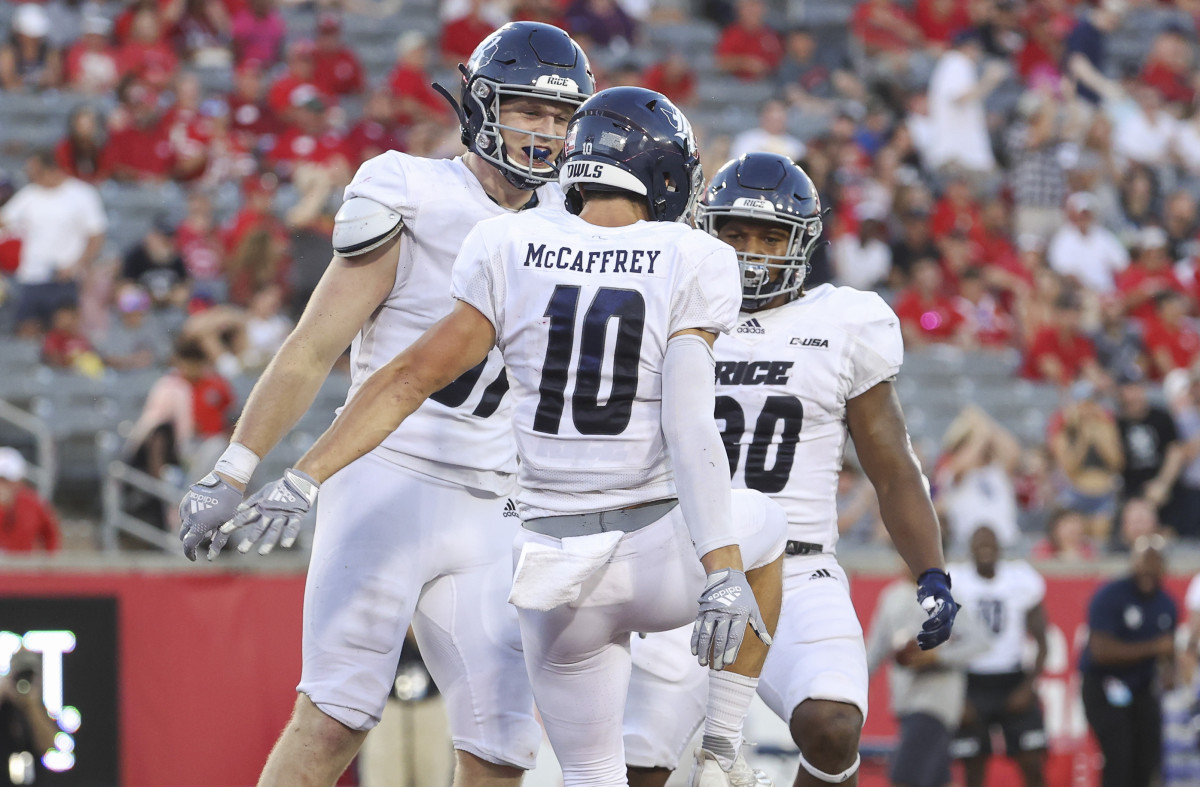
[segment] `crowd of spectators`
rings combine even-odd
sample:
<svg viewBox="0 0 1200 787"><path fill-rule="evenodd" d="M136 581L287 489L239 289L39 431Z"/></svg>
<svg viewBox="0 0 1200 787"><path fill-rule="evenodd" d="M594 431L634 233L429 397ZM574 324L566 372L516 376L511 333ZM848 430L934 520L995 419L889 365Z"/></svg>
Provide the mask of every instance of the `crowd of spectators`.
<svg viewBox="0 0 1200 787"><path fill-rule="evenodd" d="M47 129L45 147L0 180L0 257L8 330L42 344L44 363L90 376L158 368L187 382L262 368L298 314L314 277L297 265L300 244L325 244L342 189L360 162L390 148L428 156L454 155L461 149L454 114L429 83L461 63L485 35L509 18L542 21L566 27L591 55L600 87L634 82L664 92L694 114L708 172L730 155L764 149L794 157L810 173L827 206L826 243L815 255L812 279L879 290L894 305L910 352L938 344L1021 355L1018 375L1063 393L1044 445L1022 446L983 413L972 409L947 435L931 476L951 534L978 524L958 522L999 487L1005 503L987 505L1002 540L1035 522L1043 554L1080 555L1130 542L1146 519L1188 537L1200 537L1200 241L1200 83L1194 61L1200 0L859 0L842 27L792 25L796 8L763 0L457 0L436 4L440 34L410 28L398 36L390 69L366 69L344 24L349 15L394 15L396 0L137 0L104 3L46 0L16 4L0 45L0 93L63 91L80 99L63 129ZM152 187L170 181L186 192L186 213L160 216L132 249L105 247L111 229L98 190L111 182ZM705 126L709 81L770 87L770 95L734 134ZM655 25L693 24L702 16L721 29L711 52L645 46ZM881 536L861 476L849 465L844 477L845 531L867 541ZM183 387L166 385L146 434L176 418L184 451L203 415L178 422ZM1168 10L1136 56L1116 44L1132 18ZM316 13L310 34L289 30L285 5L299 5ZM219 218L213 195L230 182L239 186L238 210ZM229 88L219 91L200 76L226 68ZM180 359L206 363L204 374L183 374ZM191 385L198 409L212 390Z"/></svg>

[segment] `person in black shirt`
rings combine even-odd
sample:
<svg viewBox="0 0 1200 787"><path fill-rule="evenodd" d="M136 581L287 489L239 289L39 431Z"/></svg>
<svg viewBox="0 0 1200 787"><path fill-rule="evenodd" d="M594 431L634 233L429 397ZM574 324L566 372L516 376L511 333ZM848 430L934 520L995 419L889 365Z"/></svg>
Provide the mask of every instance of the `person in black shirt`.
<svg viewBox="0 0 1200 787"><path fill-rule="evenodd" d="M41 755L53 746L58 727L48 714L43 701L41 687L41 658L35 653L22 649L12 656L7 674L0 677L0 762L8 766L6 783L21 784L40 783L37 778L42 773Z"/></svg>
<svg viewBox="0 0 1200 787"><path fill-rule="evenodd" d="M1123 482L1122 501L1143 497L1160 507L1167 502L1173 485L1183 466L1184 457L1174 420L1167 410L1150 404L1146 384L1140 369L1132 366L1122 370L1117 377L1118 424L1125 461L1122 476Z"/></svg>
<svg viewBox="0 0 1200 787"><path fill-rule="evenodd" d="M156 307L172 306L181 307L186 304L190 291L190 285L184 261L177 248L174 237L174 227L166 217L158 217L139 245L128 252L124 259L121 278L138 284L149 293Z"/></svg>
<svg viewBox="0 0 1200 787"><path fill-rule="evenodd" d="M1086 717L1104 756L1102 787L1148 787L1156 778L1161 765L1163 737L1162 726L1160 667L1174 660L1174 634L1178 619L1176 604L1162 589L1166 541L1158 534L1137 538L1132 549L1132 574L1103 585L1090 601L1088 613L1089 639L1080 659L1083 701Z"/></svg>

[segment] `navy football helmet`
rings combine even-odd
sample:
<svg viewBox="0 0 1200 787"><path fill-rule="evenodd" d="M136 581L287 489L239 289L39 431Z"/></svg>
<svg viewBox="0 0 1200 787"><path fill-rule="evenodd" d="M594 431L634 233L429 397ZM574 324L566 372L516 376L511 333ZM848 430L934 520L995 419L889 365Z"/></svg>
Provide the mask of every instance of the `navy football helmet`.
<svg viewBox="0 0 1200 787"><path fill-rule="evenodd" d="M687 118L662 94L641 87L614 87L599 92L581 105L568 127L559 182L566 192L568 211L577 214L582 210L581 185L590 190L622 191L644 196L653 221L690 221L704 184L695 138Z"/></svg>
<svg viewBox="0 0 1200 787"><path fill-rule="evenodd" d="M778 295L800 291L810 269L809 260L823 230L820 198L809 176L789 158L776 154L759 152L746 154L723 165L714 176L697 211L697 226L715 236L727 218L739 218L778 224L790 233L785 255L738 254L743 280L743 308L748 311L761 309Z"/></svg>
<svg viewBox="0 0 1200 787"><path fill-rule="evenodd" d="M565 31L551 25L533 22L513 22L502 26L479 44L466 65L458 65L462 76L460 101L456 101L443 86L433 85L451 104L459 118L463 145L499 169L510 183L521 189L532 189L556 179L558 174L557 162L548 160L545 142L550 139L562 139L503 125L499 122L500 104L505 98L532 97L566 103L575 109L596 90L587 56ZM530 163L519 163L512 158L501 135L501 130L527 135L530 141L525 147Z"/></svg>

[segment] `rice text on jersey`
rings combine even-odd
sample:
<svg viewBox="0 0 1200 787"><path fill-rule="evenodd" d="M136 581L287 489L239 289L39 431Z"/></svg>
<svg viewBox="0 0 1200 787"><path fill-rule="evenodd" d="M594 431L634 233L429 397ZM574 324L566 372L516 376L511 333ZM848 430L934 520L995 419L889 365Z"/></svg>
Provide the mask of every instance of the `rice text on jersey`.
<svg viewBox="0 0 1200 787"><path fill-rule="evenodd" d="M716 384L721 385L782 385L787 383L794 361L716 361Z"/></svg>
<svg viewBox="0 0 1200 787"><path fill-rule="evenodd" d="M522 267L568 270L589 273L626 273L655 275L654 265L661 253L660 249L613 249L586 251L577 251L570 247L562 246L556 249L548 249L546 244L535 244L530 241Z"/></svg>

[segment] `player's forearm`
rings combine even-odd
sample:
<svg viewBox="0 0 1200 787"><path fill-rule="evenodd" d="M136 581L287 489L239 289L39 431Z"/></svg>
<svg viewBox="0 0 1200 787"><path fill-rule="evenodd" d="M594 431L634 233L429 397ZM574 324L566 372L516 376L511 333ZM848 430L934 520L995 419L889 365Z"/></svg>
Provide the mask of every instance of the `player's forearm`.
<svg viewBox="0 0 1200 787"><path fill-rule="evenodd" d="M1093 661L1098 664L1106 666L1128 666L1160 657L1163 648L1157 639L1139 642L1124 642L1104 633L1093 633L1089 639L1088 647Z"/></svg>
<svg viewBox="0 0 1200 787"><path fill-rule="evenodd" d="M305 340L292 334L255 384L234 430L231 440L245 446L259 457L265 457L288 432L313 403L336 358L323 358L309 351Z"/></svg>
<svg viewBox="0 0 1200 787"><path fill-rule="evenodd" d="M321 483L338 471L376 448L433 393L442 387L416 371L404 358L406 353L370 376L327 430L296 464L296 468Z"/></svg>
<svg viewBox="0 0 1200 787"><path fill-rule="evenodd" d="M743 570L743 564L739 546L733 545L712 550L702 556L700 560L707 574L726 568L731 568L737 570Z"/></svg>
<svg viewBox="0 0 1200 787"><path fill-rule="evenodd" d="M905 467L894 472L885 480L876 485L883 522L898 552L915 576L929 569L945 567L940 527L932 502L926 490L921 472L914 459Z"/></svg>

